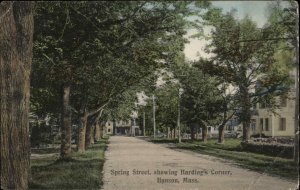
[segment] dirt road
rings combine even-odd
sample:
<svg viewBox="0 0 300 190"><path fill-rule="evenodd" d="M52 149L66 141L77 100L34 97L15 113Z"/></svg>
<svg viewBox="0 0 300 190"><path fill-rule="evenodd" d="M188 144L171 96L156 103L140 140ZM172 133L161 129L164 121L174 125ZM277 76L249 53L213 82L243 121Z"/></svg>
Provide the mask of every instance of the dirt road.
<svg viewBox="0 0 300 190"><path fill-rule="evenodd" d="M106 152L106 160L104 166L104 190L153 190L165 189L194 190L283 190L296 189L297 183L293 182L240 168L229 163L225 163L214 157L194 153L187 151L178 151L167 148L163 145L154 144L134 137L128 137L114 136L109 139L110 143Z"/></svg>

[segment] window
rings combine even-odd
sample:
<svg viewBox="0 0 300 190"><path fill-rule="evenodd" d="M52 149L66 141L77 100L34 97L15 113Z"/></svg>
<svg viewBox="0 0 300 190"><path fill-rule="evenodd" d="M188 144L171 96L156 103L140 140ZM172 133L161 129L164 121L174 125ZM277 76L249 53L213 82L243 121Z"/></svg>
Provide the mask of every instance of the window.
<svg viewBox="0 0 300 190"><path fill-rule="evenodd" d="M260 126L262 132L264 130L263 125L263 118L260 118Z"/></svg>
<svg viewBox="0 0 300 190"><path fill-rule="evenodd" d="M110 122L108 122L108 126L112 125L110 123Z"/></svg>
<svg viewBox="0 0 300 190"><path fill-rule="evenodd" d="M282 107L286 107L287 105L287 96L286 95L282 95L281 97L280 95L280 106Z"/></svg>
<svg viewBox="0 0 300 190"><path fill-rule="evenodd" d="M272 107L271 106L271 99L267 97L262 97L262 98L259 104L259 108L263 108L261 109L266 108Z"/></svg>
<svg viewBox="0 0 300 190"><path fill-rule="evenodd" d="M269 118L265 118L265 131L269 131Z"/></svg>
<svg viewBox="0 0 300 190"><path fill-rule="evenodd" d="M260 107L261 108L263 109L268 107L268 105L267 100L263 100L259 103Z"/></svg>
<svg viewBox="0 0 300 190"><path fill-rule="evenodd" d="M108 132L111 132L111 129L108 129Z"/></svg>
<svg viewBox="0 0 300 190"><path fill-rule="evenodd" d="M281 131L285 131L286 129L286 118L279 118L279 130Z"/></svg>

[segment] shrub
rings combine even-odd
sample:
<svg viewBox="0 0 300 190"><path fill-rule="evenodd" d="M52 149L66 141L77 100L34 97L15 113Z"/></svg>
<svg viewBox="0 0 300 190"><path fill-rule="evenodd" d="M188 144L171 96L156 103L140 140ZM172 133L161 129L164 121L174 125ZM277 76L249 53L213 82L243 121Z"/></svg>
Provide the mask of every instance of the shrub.
<svg viewBox="0 0 300 190"><path fill-rule="evenodd" d="M251 135L251 137L256 138L263 137L261 138L266 138L267 136L263 133L260 134L259 133Z"/></svg>
<svg viewBox="0 0 300 190"><path fill-rule="evenodd" d="M259 153L272 156L278 157L289 158L293 158L293 151L294 147L290 145L276 144L258 143L252 143L242 142L241 145L243 150L251 152Z"/></svg>
<svg viewBox="0 0 300 190"><path fill-rule="evenodd" d="M30 137L31 147L40 147L41 145L50 144L52 143L54 137L52 133L51 132L51 127L46 125L45 123L33 123L31 127L31 133Z"/></svg>

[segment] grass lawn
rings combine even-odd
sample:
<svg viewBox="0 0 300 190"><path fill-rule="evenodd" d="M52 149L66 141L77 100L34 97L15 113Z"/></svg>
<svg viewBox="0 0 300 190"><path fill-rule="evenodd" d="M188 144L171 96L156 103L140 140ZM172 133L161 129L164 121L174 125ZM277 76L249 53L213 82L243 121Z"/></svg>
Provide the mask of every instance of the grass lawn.
<svg viewBox="0 0 300 190"><path fill-rule="evenodd" d="M240 144L241 140L239 139L225 139L225 144L219 144L216 139L209 139L206 144L200 141L184 141L181 143L177 143L178 141L174 140L158 139L154 140L150 140L155 143L173 143L175 146L171 148L180 149L184 149L191 150L198 153L219 157L228 160L232 161L236 164L242 167L263 173L266 173L272 175L279 176L283 178L294 180L298 180L298 170L299 166L295 163L294 163L292 159L288 159L261 154L249 152L243 150Z"/></svg>
<svg viewBox="0 0 300 190"><path fill-rule="evenodd" d="M107 146L108 138L106 138L96 143L83 153L72 153L71 159L67 161L58 160L58 155L53 153L54 151L50 148L49 152L45 151L39 151L42 152L38 157L31 157L31 179L29 185L29 189L100 189L103 183L102 180L102 170L104 162L104 152ZM55 152L58 153L59 149Z"/></svg>

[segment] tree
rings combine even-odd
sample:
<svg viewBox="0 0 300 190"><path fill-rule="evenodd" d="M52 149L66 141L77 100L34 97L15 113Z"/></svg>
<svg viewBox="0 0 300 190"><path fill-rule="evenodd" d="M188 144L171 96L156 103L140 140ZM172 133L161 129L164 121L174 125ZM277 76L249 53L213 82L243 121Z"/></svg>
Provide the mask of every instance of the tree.
<svg viewBox="0 0 300 190"><path fill-rule="evenodd" d="M2 2L0 5L0 49L1 95L1 119L0 123L1 127L1 189L27 189L30 168L29 122L28 124L29 110L30 82L31 63L32 59L33 33L33 2Z"/></svg>
<svg viewBox="0 0 300 190"><path fill-rule="evenodd" d="M293 56L289 56L289 58L294 57L295 59L294 61L296 69L295 82L296 89L295 108L295 118L294 125L295 129L294 156L294 161L299 163L299 86L299 29L299 8L297 3L293 1L288 1L286 7L282 6L280 2L270 4L269 13L268 19L271 26L272 30L276 31L276 35L274 39L282 41L286 46L284 47L289 49L293 48ZM283 42L281 39L285 39Z"/></svg>
<svg viewBox="0 0 300 190"><path fill-rule="evenodd" d="M180 82L184 91L181 102L183 122L190 126L191 130L191 135L192 141L194 138L195 124L198 124L202 129L202 139L205 143L207 140L207 128L209 125L213 125L217 124L218 120L218 116L220 112L220 105L222 105L222 100L218 88L219 81L215 78L203 73L203 72L192 65L192 66L187 65L184 69L186 74L182 76L179 79Z"/></svg>
<svg viewBox="0 0 300 190"><path fill-rule="evenodd" d="M220 80L219 78L220 82L219 88L220 86L219 92L221 96L220 106L219 110L221 111L221 122L218 127L218 142L222 144L223 144L225 140L224 135L224 129L227 122L235 115L236 115L236 98L234 94L233 95L233 90L230 90L230 88L228 84L221 79Z"/></svg>
<svg viewBox="0 0 300 190"><path fill-rule="evenodd" d="M170 83L169 83L159 89L158 88L156 93L157 115L156 120L158 124L158 129L159 127L162 129L169 132L169 130L165 130L168 128L172 130L170 131L173 131L173 135L172 135L175 139L175 135L177 120L178 114L177 116L178 110L178 100L179 102L178 95L178 85Z"/></svg>
<svg viewBox="0 0 300 190"><path fill-rule="evenodd" d="M165 62L180 49L182 49L185 41L183 37L185 32L184 27L187 22L184 18L194 12L187 6L191 3L185 2L176 2L172 3L168 2L117 2L113 3L103 2L85 2L75 3L57 2L53 4L42 3L40 8L37 9L37 17L39 30L37 36L37 49L40 53L48 62L50 66L50 73L54 81L58 81L63 88L66 96L62 102L66 102L62 114L68 116L61 119L66 122L62 126L62 131L66 133L66 137L62 139L62 146L61 157L69 153L70 147L70 134L70 109L75 110L81 117L81 128L80 126L82 141L84 138L86 122L89 117L102 109L113 97L122 92L145 76L149 74ZM78 94L78 100L75 106L68 105L68 93L72 96ZM96 86L101 89L100 93L93 90ZM65 18L65 22L60 22L60 18ZM95 74L95 69L103 75ZM71 87L74 89L69 93ZM103 10L101 13L97 10ZM95 97L101 97L100 100ZM111 76L107 75L110 72Z"/></svg>
<svg viewBox="0 0 300 190"><path fill-rule="evenodd" d="M109 33L112 26L119 24L127 20L129 18L119 20L115 19L119 16L116 9L116 5L105 2L84 3L72 3L66 2L46 3L42 2L37 6L36 17L37 22L36 39L36 52L40 57L44 57L48 64L46 66L50 72L44 74L49 75L50 81L55 81L62 89L62 125L62 134L61 157L69 156L71 149L71 108L69 99L72 94L70 89L79 85L86 85L88 89L90 80L100 80L93 77L88 81L90 75L92 77L95 72L91 73L92 68L99 68L94 64L89 64L93 61L99 65L100 61L96 59L95 51L101 55L101 52L105 57L110 50L104 48L107 48L107 44L111 44L111 47L115 47L110 40L116 35L113 32ZM85 141L85 128L89 115L86 110L86 106L89 94L82 94L81 104L77 111L81 118L81 140ZM106 10L102 12L110 14L98 14L97 9ZM65 22L60 22L60 18L65 18ZM113 18L103 22L99 22L107 18ZM125 9L120 9L121 15ZM83 76L87 80L82 81ZM86 88L82 89L79 87L80 90L86 90ZM117 6L122 6L120 2ZM131 16L126 13L126 17ZM109 63L109 59L104 61ZM85 20L88 22L81 22ZM100 34L102 37L98 38ZM82 61L87 59L89 61ZM85 143L80 142L81 145Z"/></svg>
<svg viewBox="0 0 300 190"><path fill-rule="evenodd" d="M213 75L222 77L226 81L238 88L237 96L238 106L240 111L239 118L243 125L243 140L247 142L250 138L249 128L250 130L251 108L256 101L261 97L266 97L271 98L279 92L286 92L288 80L287 73L278 76L275 72L276 68L274 65L275 61L274 54L276 50L277 42L271 41L273 40L267 41L260 40L270 37L275 34L267 26L261 29L257 27L255 23L248 17L241 20L234 19L234 11L223 15L220 9L212 9L203 17L206 21L206 24L213 26L211 34L211 42L206 51L213 54L201 67L204 71ZM261 86L254 85L259 83Z"/></svg>
<svg viewBox="0 0 300 190"><path fill-rule="evenodd" d="M62 105L57 107L61 108L61 130L62 134L61 153L62 158L69 156L71 152L71 108L69 104L70 88L71 82L73 78L72 52L77 49L75 48L79 43L73 39L76 32L70 32L75 27L71 25L69 14L70 16L69 7L71 3L56 2L54 3L40 2L36 4L35 19L35 42L34 51L36 60L48 64L43 64L43 67L46 67L44 75L46 75L48 80L54 82L55 80L56 88L60 89L60 96ZM77 34L78 40L83 40L84 36ZM61 22L60 18L65 18L65 22Z"/></svg>

